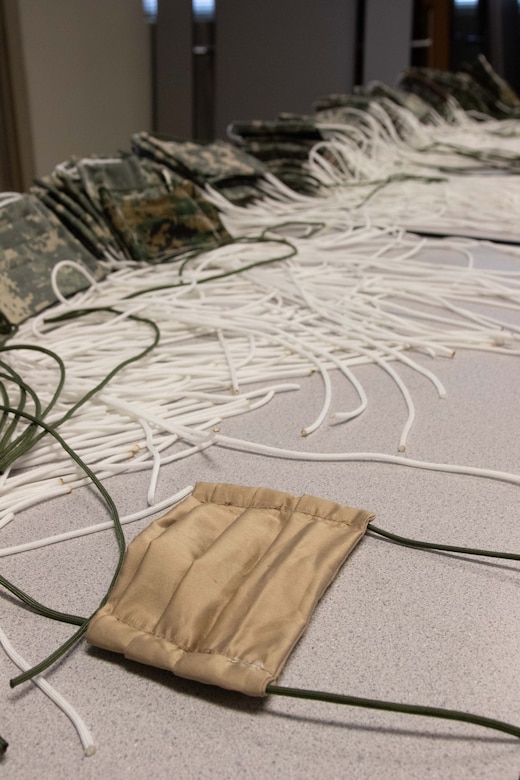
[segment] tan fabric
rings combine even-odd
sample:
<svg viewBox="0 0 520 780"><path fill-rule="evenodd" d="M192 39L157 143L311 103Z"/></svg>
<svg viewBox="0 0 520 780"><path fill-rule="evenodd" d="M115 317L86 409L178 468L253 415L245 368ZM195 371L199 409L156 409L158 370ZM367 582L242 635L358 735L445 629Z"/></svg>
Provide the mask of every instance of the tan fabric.
<svg viewBox="0 0 520 780"><path fill-rule="evenodd" d="M265 686L277 679L290 652L306 628L316 604L351 551L364 534L372 514L309 496L298 497L268 489L221 484L198 483L192 495L142 532L130 543L123 567L107 603L93 617L86 636L91 644L124 654L128 658L173 671L176 675L258 696L265 695Z"/></svg>

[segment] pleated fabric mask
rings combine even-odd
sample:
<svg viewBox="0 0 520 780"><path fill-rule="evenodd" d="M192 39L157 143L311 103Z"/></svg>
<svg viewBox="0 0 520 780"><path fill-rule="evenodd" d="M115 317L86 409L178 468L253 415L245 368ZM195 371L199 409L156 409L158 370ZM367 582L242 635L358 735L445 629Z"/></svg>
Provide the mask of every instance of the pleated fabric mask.
<svg viewBox="0 0 520 780"><path fill-rule="evenodd" d="M306 628L316 604L362 536L373 515L367 511L352 508L311 496L296 497L285 492L226 484L198 483L191 496L145 529L129 545L123 567L106 604L92 617L86 637L90 644L123 654L129 659L173 671L176 675L255 696L266 696L266 686L277 679L289 655Z"/></svg>

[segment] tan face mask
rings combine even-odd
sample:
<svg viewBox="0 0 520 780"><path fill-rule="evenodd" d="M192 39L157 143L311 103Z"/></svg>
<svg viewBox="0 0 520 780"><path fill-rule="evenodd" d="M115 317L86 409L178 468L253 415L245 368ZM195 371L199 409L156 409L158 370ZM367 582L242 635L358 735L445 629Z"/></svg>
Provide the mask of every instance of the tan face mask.
<svg viewBox="0 0 520 780"><path fill-rule="evenodd" d="M90 644L123 654L130 659L173 671L176 675L257 696L266 695L266 686L277 679L289 655L306 628L316 604L366 530L373 515L366 511L354 509L310 496L297 497L270 489L221 484L198 483L190 497L144 530L129 545L123 567L106 604L92 618L86 636Z"/></svg>

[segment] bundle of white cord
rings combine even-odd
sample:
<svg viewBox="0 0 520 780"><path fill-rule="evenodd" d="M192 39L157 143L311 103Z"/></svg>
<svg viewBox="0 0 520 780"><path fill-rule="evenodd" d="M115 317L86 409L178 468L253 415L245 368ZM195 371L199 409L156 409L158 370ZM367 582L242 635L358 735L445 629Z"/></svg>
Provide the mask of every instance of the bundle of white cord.
<svg viewBox="0 0 520 780"><path fill-rule="evenodd" d="M12 343L39 344L58 353L67 367L66 385L47 422L53 424L120 362L140 352L151 342L153 333L139 315L157 323L162 338L151 354L126 368L60 427L60 434L100 478L133 470L152 469L147 501L152 505L160 466L221 442L215 431L222 419L247 412L269 401L275 393L297 390L295 379L318 371L323 383L323 404L317 419L302 421L302 434L311 434L330 415L345 421L363 413L368 399L353 370L357 364L374 363L391 376L403 395L405 414L396 450L404 452L415 412L413 400L396 367L402 362L420 372L443 396L445 391L435 374L414 359L414 352L446 357L462 347L518 354L518 329L497 318L472 311L472 305L490 303L518 310L520 291L519 274L475 268L472 255L477 242L425 240L388 228L354 227L343 213L334 225L307 236L305 226L287 226L284 232L305 234L290 238L298 252L294 258L204 283L205 279L281 254L278 243L232 244L200 256L183 275L184 286L170 287L179 282L175 266L124 269L51 311L54 316L86 307L100 311L67 322L51 323L49 311L25 324ZM37 501L66 492L87 480L56 442L46 437L16 463L16 468L1 477L0 523ZM49 357L22 350L9 353L15 370L49 399L57 383L57 366ZM360 401L356 409L338 409L331 395L330 370L340 370L356 390ZM424 313L425 302L436 308L436 313ZM421 259L434 249L437 260Z"/></svg>
<svg viewBox="0 0 520 780"><path fill-rule="evenodd" d="M210 193L211 198L228 216L231 229L239 232L257 229L276 220L300 219L304 221L323 221L331 225L349 218L359 224L376 224L443 234L520 241L517 215L520 202L520 177L503 175L520 171L520 121L514 120L500 121L488 118L475 119L461 111L456 112L452 123L441 120L434 124L422 124L408 109L383 101L371 103L369 112L354 108L342 109L342 122L317 122L324 139L310 151L307 171L321 187L313 196L294 192L270 176L264 188L268 198L249 207L246 215L237 212L215 192Z"/></svg>

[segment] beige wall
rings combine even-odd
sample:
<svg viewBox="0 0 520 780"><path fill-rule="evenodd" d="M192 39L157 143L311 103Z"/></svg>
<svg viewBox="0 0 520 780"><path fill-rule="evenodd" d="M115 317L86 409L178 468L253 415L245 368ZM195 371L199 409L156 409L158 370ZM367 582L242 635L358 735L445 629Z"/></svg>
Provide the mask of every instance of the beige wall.
<svg viewBox="0 0 520 780"><path fill-rule="evenodd" d="M26 73L30 120L36 175L48 174L55 165L71 156L113 152L121 148L129 150L131 133L151 129L151 66L149 29L145 22L140 0L18 0L23 55Z"/></svg>

